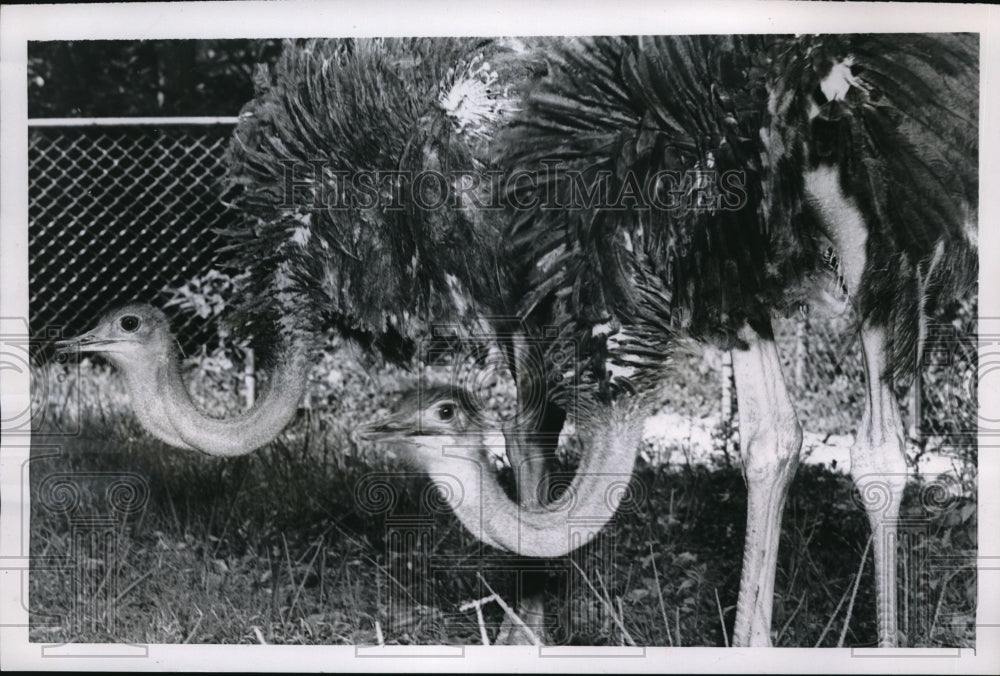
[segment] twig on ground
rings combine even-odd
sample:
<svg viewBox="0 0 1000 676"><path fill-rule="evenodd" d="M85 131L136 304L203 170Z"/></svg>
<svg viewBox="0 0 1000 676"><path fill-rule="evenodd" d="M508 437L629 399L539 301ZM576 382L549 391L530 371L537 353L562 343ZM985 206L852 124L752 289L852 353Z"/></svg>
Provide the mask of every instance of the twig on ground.
<svg viewBox="0 0 1000 676"><path fill-rule="evenodd" d="M954 570L946 577L941 586L941 591L935 606L935 610L929 627L927 636L928 640L933 640L934 633L940 614L941 607L944 600L948 585L951 581L960 571Z"/></svg>
<svg viewBox="0 0 1000 676"><path fill-rule="evenodd" d="M291 617L294 611L294 609L308 578L308 572L305 572L301 581L297 587L290 606L289 613L289 617ZM324 539L321 535L316 545L317 549L308 565L307 570L311 570L317 558L324 548Z"/></svg>
<svg viewBox="0 0 1000 676"><path fill-rule="evenodd" d="M296 584L294 577L294 570L291 561L287 542L284 532L281 535L285 558L288 569L289 580L292 587L294 588ZM291 607L283 619L279 610L279 617L283 624L290 619L291 611ZM277 580L275 580L275 587L277 587Z"/></svg>
<svg viewBox="0 0 1000 676"><path fill-rule="evenodd" d="M807 597L807 593L803 593L797 605L782 627L775 639L774 644L778 645L781 639L800 610L802 608Z"/></svg>
<svg viewBox="0 0 1000 676"><path fill-rule="evenodd" d="M534 645L538 646L542 645L542 641L504 601L492 588L484 578L481 573L477 573L477 576L494 598L494 599L512 621L525 632Z"/></svg>
<svg viewBox="0 0 1000 676"><path fill-rule="evenodd" d="M133 589L139 584L154 573L156 569L151 569L130 584L121 592L115 597L114 602L115 606L119 602Z"/></svg>
<svg viewBox="0 0 1000 676"><path fill-rule="evenodd" d="M620 596L616 596L615 599L617 607L618 615L622 618L624 615L621 598ZM620 640L620 645L625 646L624 634Z"/></svg>
<svg viewBox="0 0 1000 676"><path fill-rule="evenodd" d="M491 594L490 596L476 600L471 601L464 604L459 607L460 612L464 612L472 608L475 610L482 644L485 646L491 645L487 634L484 617L482 611L482 605L498 600L497 594Z"/></svg>
<svg viewBox="0 0 1000 676"><path fill-rule="evenodd" d="M611 616L612 619L619 628L629 645L634 646L636 645L623 623L606 596L602 596L587 577L585 573L575 561L570 559L571 562L580 574L597 599L605 606L606 610ZM598 571L598 581L604 589L603 582ZM607 593L605 588L605 595Z"/></svg>
<svg viewBox="0 0 1000 676"><path fill-rule="evenodd" d="M725 625L723 612L718 594L717 587L714 587L714 591L720 624L720 628L724 641L725 647L729 648L729 643L728 636Z"/></svg>
<svg viewBox="0 0 1000 676"><path fill-rule="evenodd" d="M677 646L679 647L683 645L682 642L680 626L679 607L675 607L675 628L677 639Z"/></svg>
<svg viewBox="0 0 1000 676"><path fill-rule="evenodd" d="M204 614L195 604L194 609L198 612L199 616L194 626L189 633L182 643L186 644L190 642L193 637L200 626L204 617Z"/></svg>
<svg viewBox="0 0 1000 676"><path fill-rule="evenodd" d="M827 622L814 647L819 647L831 627L850 592L850 588L844 590L844 592Z"/></svg>
<svg viewBox="0 0 1000 676"><path fill-rule="evenodd" d="M656 563L652 542L648 542L652 565L661 614L663 622L667 635L668 645L673 647L673 643L663 596ZM672 491L671 496L674 495Z"/></svg>
<svg viewBox="0 0 1000 676"><path fill-rule="evenodd" d="M869 549L875 536L874 532L867 540L860 565L854 581L852 592L846 613L842 630L837 647L843 647L844 642L852 614L861 576L866 562Z"/></svg>

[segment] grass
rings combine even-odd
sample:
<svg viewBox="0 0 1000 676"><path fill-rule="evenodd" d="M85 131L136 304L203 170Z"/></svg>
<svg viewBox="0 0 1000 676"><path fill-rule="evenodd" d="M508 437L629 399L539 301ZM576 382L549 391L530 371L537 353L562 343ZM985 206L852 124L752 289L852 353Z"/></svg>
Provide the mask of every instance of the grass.
<svg viewBox="0 0 1000 676"><path fill-rule="evenodd" d="M345 429L389 404L385 383L363 372L344 371L326 399L339 403L338 414L307 413L271 446L242 458L218 459L172 450L147 437L120 407L120 392L105 370L51 388L50 401L79 401L49 415L33 440L31 554L43 562L30 573L31 641L322 644L468 644L481 642L476 611L461 606L496 592L510 603L517 583L516 563L477 543L436 499L425 477L401 472L387 447L356 447ZM546 580L549 643L722 647L731 638L743 546L746 492L739 469L729 466L639 464L633 479L646 499L619 514L598 540L565 560L550 562ZM871 556L861 565L868 538L867 519L855 503L849 479L841 472L801 465L788 499L781 537L773 621L774 643L780 646L873 646L876 637ZM909 541L901 562L900 621L910 646L974 646L976 519L974 495L953 497L944 506L916 482L909 487L903 507ZM112 483L128 474L140 489L129 512L111 508ZM486 633L493 640L504 614L497 602L482 607ZM56 489L60 477L69 477L76 497ZM45 436L54 432L79 429L73 437ZM949 569L940 567L941 555L951 556Z"/></svg>

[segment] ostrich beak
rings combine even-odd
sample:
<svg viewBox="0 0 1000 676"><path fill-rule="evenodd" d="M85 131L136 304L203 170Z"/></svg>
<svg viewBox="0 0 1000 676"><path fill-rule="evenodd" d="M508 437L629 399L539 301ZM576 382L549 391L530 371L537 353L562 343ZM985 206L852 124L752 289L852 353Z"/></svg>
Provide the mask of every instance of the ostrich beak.
<svg viewBox="0 0 1000 676"><path fill-rule="evenodd" d="M65 353L73 351L82 352L97 352L104 351L107 345L114 344L117 340L101 338L91 332L72 338L56 341L55 345L58 353Z"/></svg>
<svg viewBox="0 0 1000 676"><path fill-rule="evenodd" d="M353 431L352 438L357 442L378 442L401 441L414 435L414 426L410 415L395 414L381 420L359 426Z"/></svg>

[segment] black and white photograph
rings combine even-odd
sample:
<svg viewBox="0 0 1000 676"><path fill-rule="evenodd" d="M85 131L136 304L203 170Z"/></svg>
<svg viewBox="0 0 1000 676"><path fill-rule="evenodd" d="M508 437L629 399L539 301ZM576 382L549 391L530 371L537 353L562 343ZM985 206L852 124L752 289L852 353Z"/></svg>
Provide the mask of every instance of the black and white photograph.
<svg viewBox="0 0 1000 676"><path fill-rule="evenodd" d="M900 3L551 3L434 3L204 2L4 6L0 22L2 448L0 456L0 663L30 670L845 672L995 673L999 668L997 471L988 451L999 430L1000 404L990 377L1000 338L996 184L997 39L989 6Z"/></svg>

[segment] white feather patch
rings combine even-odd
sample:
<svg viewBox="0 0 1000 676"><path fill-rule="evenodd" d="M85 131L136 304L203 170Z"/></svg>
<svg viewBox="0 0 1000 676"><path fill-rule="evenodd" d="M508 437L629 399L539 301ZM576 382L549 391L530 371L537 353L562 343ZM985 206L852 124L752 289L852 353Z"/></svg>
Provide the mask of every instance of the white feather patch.
<svg viewBox="0 0 1000 676"><path fill-rule="evenodd" d="M449 76L454 78L449 86L444 86L438 102L446 114L452 118L459 132L476 137L484 137L489 136L497 122L505 115L517 111L517 106L507 90L498 90L498 74L481 55L476 55L459 74L450 71Z"/></svg>
<svg viewBox="0 0 1000 676"><path fill-rule="evenodd" d="M307 245L311 238L310 224L311 220L309 214L298 212L291 215L291 219L300 224L292 229L291 241L303 248Z"/></svg>
<svg viewBox="0 0 1000 676"><path fill-rule="evenodd" d="M607 322L595 325L594 325L592 329L592 336L597 337L608 335L612 330L612 325Z"/></svg>
<svg viewBox="0 0 1000 676"><path fill-rule="evenodd" d="M823 93L829 101L844 99L849 89L853 86L860 86L858 80L852 75L851 68L854 62L851 56L833 65L829 74L820 83L820 87Z"/></svg>

